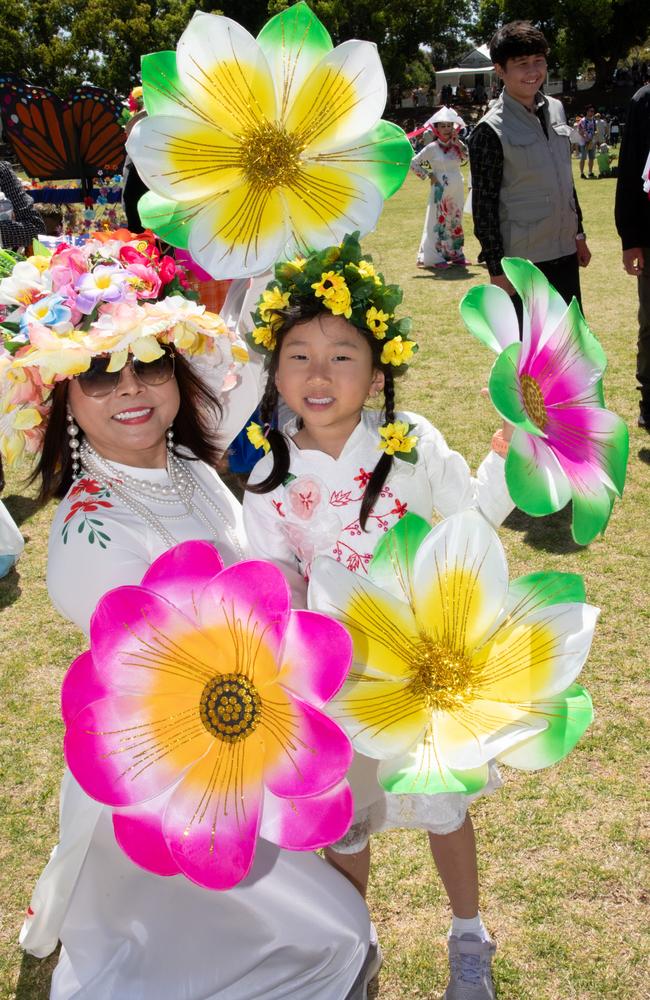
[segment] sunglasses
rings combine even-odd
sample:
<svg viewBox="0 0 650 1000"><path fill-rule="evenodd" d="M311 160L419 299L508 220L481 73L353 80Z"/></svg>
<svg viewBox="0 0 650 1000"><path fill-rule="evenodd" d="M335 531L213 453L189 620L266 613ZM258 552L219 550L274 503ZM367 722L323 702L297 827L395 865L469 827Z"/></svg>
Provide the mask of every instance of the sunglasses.
<svg viewBox="0 0 650 1000"><path fill-rule="evenodd" d="M107 371L111 355L101 355L93 358L90 367L75 378L85 396L95 398L109 395L116 389L119 384L123 370L113 371ZM143 384L149 386L156 386L164 384L174 377L175 369L175 354L171 349L167 348L162 356L150 362L144 362L130 355L125 367L129 367L134 377Z"/></svg>

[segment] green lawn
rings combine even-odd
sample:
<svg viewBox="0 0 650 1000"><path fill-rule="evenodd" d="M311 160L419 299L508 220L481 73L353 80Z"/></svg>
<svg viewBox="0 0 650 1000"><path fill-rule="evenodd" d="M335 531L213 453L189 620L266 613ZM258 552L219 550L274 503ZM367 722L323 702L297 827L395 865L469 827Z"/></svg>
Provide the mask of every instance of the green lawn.
<svg viewBox="0 0 650 1000"><path fill-rule="evenodd" d="M584 551L571 542L568 510L542 521L513 513L502 531L513 575L546 568L583 573L589 599L603 609L584 678L596 704L596 721L570 758L552 771L529 775L508 770L503 790L474 807L482 882L482 913L499 946L494 967L500 1000L635 1000L648 995L648 925L647 780L648 720L646 654L649 618L647 593L648 481L650 438L636 428L637 401L634 383L636 283L623 273L613 219L614 181L577 182L594 261L583 274L585 312L611 360L605 383L608 405L626 418L631 428L630 468L624 501L617 504L605 538ZM47 534L52 508L37 513L29 494L12 473L3 498L28 539L18 571L0 584L2 670L0 680L0 771L3 777L0 810L0 998L47 998L52 963L22 958L15 941L32 886L56 839L58 785L62 767L58 691L65 668L81 647L80 635L49 608L44 579ZM399 386L401 405L429 416L475 469L485 453L498 422L489 402L480 395L493 357L465 332L458 315L458 301L469 287L486 279L485 269L472 265L467 272L428 273L414 267L427 196L427 185L410 176L401 192L387 205L378 230L365 244L388 278L404 284L406 312L412 315L421 347L417 363ZM376 838L369 904L384 948L385 962L376 994L382 1000L418 1000L440 997L446 981L445 935L449 919L446 900L433 873L423 834L397 832ZM477 260L478 246L470 234L466 249L469 260Z"/></svg>

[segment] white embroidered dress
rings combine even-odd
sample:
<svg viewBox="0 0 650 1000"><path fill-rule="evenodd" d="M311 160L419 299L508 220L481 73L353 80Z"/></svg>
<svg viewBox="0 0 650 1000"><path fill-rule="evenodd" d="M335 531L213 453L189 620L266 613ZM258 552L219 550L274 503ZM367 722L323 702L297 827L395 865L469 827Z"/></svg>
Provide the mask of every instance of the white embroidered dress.
<svg viewBox="0 0 650 1000"><path fill-rule="evenodd" d="M194 885L181 876L165 878L145 872L127 859L115 842L109 810L88 798L67 771L62 786L60 842L35 890L21 939L24 948L40 957L52 951L60 937L63 949L52 982L52 1000L263 1000L330 1000L346 997L362 968L368 947L369 917L360 896L348 883L315 854L287 852L260 840L252 873L230 892L214 892ZM148 565L167 548L156 532L122 504L110 488L87 477L75 483L57 510L51 530L47 586L56 609L88 633L89 619L100 596L112 587L139 582ZM243 538L241 508L213 471L199 463L190 463L195 475L221 509L223 521L208 505L195 497L196 503L217 528L213 535L203 521L179 508L151 501L150 508L177 540L213 538L226 564L237 561ZM168 472L116 466L118 471L166 484Z"/></svg>
<svg viewBox="0 0 650 1000"><path fill-rule="evenodd" d="M496 527L514 507L505 485L504 460L493 451L484 459L474 479L463 457L448 447L442 435L427 420L412 413L398 413L395 418L413 425L417 441L418 463L414 465L397 459L367 521L366 532L360 529L359 514L365 486L380 454L378 447L381 416L377 411L365 411L337 460L320 451L299 449L290 437L298 431L295 418L284 427L290 450L290 482L266 494L245 494L244 521L254 555L274 562L282 568L292 585L295 606L305 602L310 566L316 556L329 555L357 574L366 574L377 540L409 510L431 522L436 514L444 517L466 508L477 508ZM423 828L438 834L451 833L463 824L471 797L459 793L435 795L389 795L381 789L376 778L377 762L356 753L349 775L355 799L355 817L352 829L336 849L352 853L362 849L371 833L395 827ZM258 482L267 477L273 460L266 454L254 468L250 482ZM480 794L490 792L501 783L496 768L492 768L490 781Z"/></svg>
<svg viewBox="0 0 650 1000"><path fill-rule="evenodd" d="M451 144L443 144L437 139L425 146L412 160L410 167L417 176L431 181L431 186L421 241L416 262L425 267L464 263L464 235L463 224L464 188L461 165L468 158L464 148Z"/></svg>

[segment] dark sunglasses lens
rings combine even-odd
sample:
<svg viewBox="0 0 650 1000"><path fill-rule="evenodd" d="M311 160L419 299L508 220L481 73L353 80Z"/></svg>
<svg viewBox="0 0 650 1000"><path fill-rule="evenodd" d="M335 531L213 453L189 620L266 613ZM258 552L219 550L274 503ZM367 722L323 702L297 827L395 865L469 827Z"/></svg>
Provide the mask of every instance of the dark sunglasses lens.
<svg viewBox="0 0 650 1000"><path fill-rule="evenodd" d="M160 385L170 380L174 374L174 355L166 351L162 356L150 362L143 362L134 358L132 362L133 371L138 379L145 384L150 385Z"/></svg>
<svg viewBox="0 0 650 1000"><path fill-rule="evenodd" d="M79 374L77 380L84 394L91 397L109 395L119 382L120 372L110 372L106 370L110 361L110 357L95 357L92 361L88 370Z"/></svg>

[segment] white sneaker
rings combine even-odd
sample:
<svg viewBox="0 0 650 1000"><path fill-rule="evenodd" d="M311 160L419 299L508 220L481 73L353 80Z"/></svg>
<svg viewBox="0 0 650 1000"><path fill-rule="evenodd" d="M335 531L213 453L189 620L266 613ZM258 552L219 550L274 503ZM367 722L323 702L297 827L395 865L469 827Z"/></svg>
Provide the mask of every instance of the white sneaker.
<svg viewBox="0 0 650 1000"><path fill-rule="evenodd" d="M491 972L491 964L497 945L492 941L486 941L473 934L465 934L459 937L451 935L448 940L450 979L443 1000L495 1000L495 996Z"/></svg>

